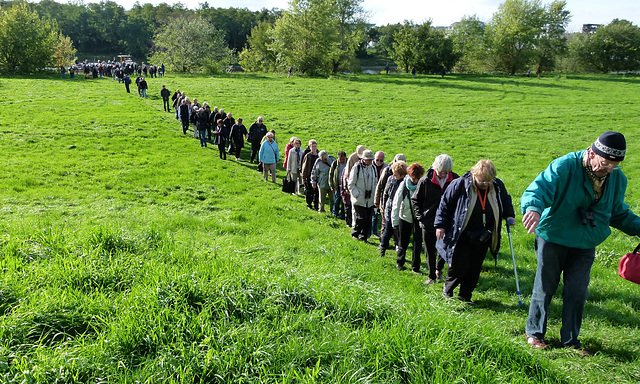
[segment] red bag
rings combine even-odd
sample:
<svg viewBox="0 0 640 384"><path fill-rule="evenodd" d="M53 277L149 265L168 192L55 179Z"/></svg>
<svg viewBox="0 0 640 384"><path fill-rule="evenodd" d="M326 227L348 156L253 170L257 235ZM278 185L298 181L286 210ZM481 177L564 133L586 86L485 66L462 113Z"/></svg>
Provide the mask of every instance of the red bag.
<svg viewBox="0 0 640 384"><path fill-rule="evenodd" d="M623 278L627 280L635 283L640 285L640 253L638 253L640 249L640 243L632 253L628 253L623 256L620 262L619 267L619 275Z"/></svg>

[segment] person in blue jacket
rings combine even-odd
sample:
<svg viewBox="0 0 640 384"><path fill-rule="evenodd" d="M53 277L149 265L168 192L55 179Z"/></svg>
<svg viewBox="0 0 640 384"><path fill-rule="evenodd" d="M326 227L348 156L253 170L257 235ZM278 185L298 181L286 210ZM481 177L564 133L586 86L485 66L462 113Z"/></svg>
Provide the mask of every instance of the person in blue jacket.
<svg viewBox="0 0 640 384"><path fill-rule="evenodd" d="M442 196L434 222L436 230L436 248L441 256L448 264L447 275L443 289L443 297L452 299L454 289L459 285L458 299L470 304L472 293L477 285L483 262L489 249L496 258L500 247L501 220L505 219L509 223L513 222L514 212L511 199L503 182L497 178L494 164L489 160L481 160L468 172L451 182Z"/></svg>
<svg viewBox="0 0 640 384"><path fill-rule="evenodd" d="M570 153L553 161L527 188L521 199L524 227L531 233L536 232L535 249L537 260L537 268L526 327L527 342L532 348L547 349L544 339L547 329L548 306L557 289L562 273L564 282L563 292L562 325L560 332L561 342L565 347L572 347L583 355L591 355L578 340L590 276L590 272L595 256L595 248L611 234L610 225L630 235L640 235L640 218L634 214L624 202L627 180L618 165L624 159L626 152L626 141L622 133L609 131L604 133L586 150Z"/></svg>
<svg viewBox="0 0 640 384"><path fill-rule="evenodd" d="M263 171L264 181L268 181L269 172L271 172L272 182L275 183L276 181L276 164L279 160L279 150L277 142L274 139L274 135L271 131L266 134L266 139L260 148L259 155L259 160L263 165Z"/></svg>

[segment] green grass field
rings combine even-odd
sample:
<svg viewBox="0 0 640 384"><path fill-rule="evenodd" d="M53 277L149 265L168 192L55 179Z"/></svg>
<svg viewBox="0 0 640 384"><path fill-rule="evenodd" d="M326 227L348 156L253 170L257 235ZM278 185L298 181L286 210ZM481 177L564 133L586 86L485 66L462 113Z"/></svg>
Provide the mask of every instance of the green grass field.
<svg viewBox="0 0 640 384"><path fill-rule="evenodd" d="M278 186L263 181L244 148L241 162L219 160L216 147L203 148L189 133L185 138L172 114L162 112L161 83L244 118L247 127L261 114L268 128L274 128L282 151L289 136L318 140L320 150L353 152L358 144L393 155L400 152L427 167L440 152L453 156L455 172L464 173L480 158L492 158L519 211L519 197L530 182L554 157L585 148L607 129L625 133L629 147L623 170L630 180L626 201L640 214L640 129L640 78L616 76L565 76L538 78L472 76L428 77L356 75L323 79L241 74L216 77L170 76L164 79L149 79L149 99L143 100L110 79L0 78L0 269L0 383L103 383L318 382L347 383L640 383L640 287L617 277L618 258L635 247L637 239L616 232L598 248L581 335L584 345L597 355L585 359L559 346L561 297L552 302L548 341L555 347L548 351L531 350L525 343L524 328L536 265L532 238L519 223L513 233L524 307L519 309L506 233L496 267L488 257L471 308L441 299L441 284L424 287L424 278L395 270L394 251L380 259L375 245L352 241L345 223L306 209L303 199L282 193Z"/></svg>

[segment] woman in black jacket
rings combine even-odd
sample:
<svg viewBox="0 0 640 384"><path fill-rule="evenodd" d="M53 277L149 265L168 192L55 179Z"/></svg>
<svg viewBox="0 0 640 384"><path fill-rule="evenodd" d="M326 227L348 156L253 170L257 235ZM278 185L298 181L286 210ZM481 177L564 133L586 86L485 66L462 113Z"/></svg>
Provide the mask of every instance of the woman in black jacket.
<svg viewBox="0 0 640 384"><path fill-rule="evenodd" d="M419 223L421 229L429 270L429 275L424 284L429 284L443 280L442 272L444 265L444 259L438 256L436 248L436 230L434 227L434 223L436 212L439 206L442 195L451 182L459 177L456 173L452 172L452 158L445 154L442 154L436 157L431 167L427 172L425 176L420 179L416 190L411 198L416 219Z"/></svg>
<svg viewBox="0 0 640 384"><path fill-rule="evenodd" d="M482 265L488 249L496 257L499 250L501 225L502 218L512 223L514 213L511 198L501 180L496 178L496 170L491 160L480 160L471 170L451 183L442 197L434 222L437 240L436 248L449 265L443 291L444 298L451 298L456 287L460 285L458 299L471 304L472 293L477 285Z"/></svg>
<svg viewBox="0 0 640 384"><path fill-rule="evenodd" d="M231 129L230 138L233 144L235 151L235 158L237 162L240 158L241 149L244 147L244 141L247 135L247 131L246 127L242 124L242 118L238 118L237 123L233 125Z"/></svg>

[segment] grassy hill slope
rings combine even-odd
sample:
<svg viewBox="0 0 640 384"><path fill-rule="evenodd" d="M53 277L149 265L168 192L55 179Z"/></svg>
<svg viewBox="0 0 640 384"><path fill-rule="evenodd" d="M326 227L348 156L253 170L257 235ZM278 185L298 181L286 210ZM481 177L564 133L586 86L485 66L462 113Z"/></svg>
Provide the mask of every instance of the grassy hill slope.
<svg viewBox="0 0 640 384"><path fill-rule="evenodd" d="M640 381L639 288L616 276L618 258L635 247L634 240L617 232L598 249L582 332L582 342L597 355L587 360L559 347L545 352L528 349L523 335L536 264L532 241L519 224L514 231L514 244L525 308L518 307L506 233L498 263L486 260L472 308L441 299L441 284L424 288L424 278L396 270L393 257L379 258L375 245L355 242L343 222L307 210L302 199L284 194L255 171L245 148L241 162L219 160L215 146L204 149L189 135L183 136L174 115L162 112L161 83L231 112L248 126L261 114L268 128L275 128L282 151L289 136L318 140L320 150L353 152L358 144L392 155L401 152L426 166L441 152L453 156L455 172L464 173L480 158L492 158L517 207L522 191L554 157L585 148L605 130L620 130L627 136L628 152L624 170L629 178L628 204L640 213L637 193L640 108L637 77L590 76L534 79L506 77L458 76L454 77L360 76L308 79L242 74L217 77L174 76L150 80L149 99L143 100L109 79L0 78L0 228L0 383L104 382L115 383L301 382L568 383L601 382L631 383ZM560 297L551 307L548 338L552 345L559 345Z"/></svg>

